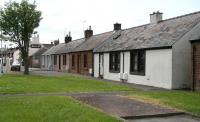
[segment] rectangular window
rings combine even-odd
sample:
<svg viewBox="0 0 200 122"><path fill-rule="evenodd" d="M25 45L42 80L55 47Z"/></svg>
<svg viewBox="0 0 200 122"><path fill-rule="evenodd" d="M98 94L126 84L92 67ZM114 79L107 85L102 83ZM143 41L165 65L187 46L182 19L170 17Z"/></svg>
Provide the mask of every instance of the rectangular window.
<svg viewBox="0 0 200 122"><path fill-rule="evenodd" d="M54 65L57 65L57 55L54 55Z"/></svg>
<svg viewBox="0 0 200 122"><path fill-rule="evenodd" d="M145 52L144 50L142 51L134 51L130 53L130 70L131 74L141 75L145 75Z"/></svg>
<svg viewBox="0 0 200 122"><path fill-rule="evenodd" d="M63 57L63 65L66 65L66 54L64 54Z"/></svg>
<svg viewBox="0 0 200 122"><path fill-rule="evenodd" d="M84 54L84 67L87 67L87 54Z"/></svg>
<svg viewBox="0 0 200 122"><path fill-rule="evenodd" d="M72 67L76 66L75 65L75 57L76 56L72 55Z"/></svg>
<svg viewBox="0 0 200 122"><path fill-rule="evenodd" d="M110 62L109 68L110 72L116 72L116 73L120 72L120 52L116 52L114 53L110 53L109 64Z"/></svg>

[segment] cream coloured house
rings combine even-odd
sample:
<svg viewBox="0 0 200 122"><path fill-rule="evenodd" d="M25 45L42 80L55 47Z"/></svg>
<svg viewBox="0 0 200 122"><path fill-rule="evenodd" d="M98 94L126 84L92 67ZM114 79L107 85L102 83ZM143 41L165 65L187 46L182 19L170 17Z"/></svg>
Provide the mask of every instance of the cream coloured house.
<svg viewBox="0 0 200 122"><path fill-rule="evenodd" d="M94 77L100 77L106 79L118 81L124 81L130 83L159 87L169 89L192 88L192 47L190 41L191 40L198 38L200 39L200 12L193 13L164 20L162 18L162 13L158 12L154 12L153 14L150 14L150 23L148 24L121 30L122 29L118 30L103 43L94 49Z"/></svg>

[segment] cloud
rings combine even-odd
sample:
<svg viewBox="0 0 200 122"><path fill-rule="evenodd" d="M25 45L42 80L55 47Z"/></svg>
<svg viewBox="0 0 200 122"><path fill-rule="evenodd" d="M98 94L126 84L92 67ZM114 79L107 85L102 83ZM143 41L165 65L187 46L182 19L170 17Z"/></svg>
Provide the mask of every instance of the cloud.
<svg viewBox="0 0 200 122"><path fill-rule="evenodd" d="M43 19L40 24L40 27L37 29L40 35L41 41L44 43L48 43L52 40L60 38L61 42L64 42L64 34L71 30L73 39L82 38L83 36L83 29L86 29L90 24L95 34L113 30L113 24L116 22L122 23L122 28L128 28L144 24L149 23L149 14L153 12L158 10L164 13L164 19L174 17L180 15L186 14L191 12L198 11L200 2L199 0L189 0L185 1L179 0L173 1L175 0L136 0L78 0L36 0L39 10L42 11L42 15ZM33 0L28 1L33 2Z"/></svg>

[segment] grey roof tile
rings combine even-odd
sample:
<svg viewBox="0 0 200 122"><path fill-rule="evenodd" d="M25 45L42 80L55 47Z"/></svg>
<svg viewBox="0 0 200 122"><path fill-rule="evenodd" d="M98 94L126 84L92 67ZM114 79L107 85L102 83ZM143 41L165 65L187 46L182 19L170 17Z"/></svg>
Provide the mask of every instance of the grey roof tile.
<svg viewBox="0 0 200 122"><path fill-rule="evenodd" d="M62 43L57 45L56 45L52 47L42 54L43 55L52 55L53 54L61 48L64 44Z"/></svg>
<svg viewBox="0 0 200 122"><path fill-rule="evenodd" d="M150 48L163 47L167 47L171 46L176 42L196 25L200 22L200 12L196 12L194 13L193 13L177 17L165 20L162 21L156 24L148 24L140 26L122 30L118 31L111 36L107 39L100 45L94 49L94 52L106 52L113 51L126 50L141 49ZM116 39L113 38L116 37L116 35L121 35Z"/></svg>
<svg viewBox="0 0 200 122"><path fill-rule="evenodd" d="M71 52L74 48L81 44L85 39L83 38L81 39L74 40L70 42L65 44L66 43L62 43L52 47L48 50L41 55L49 55L58 54L67 53Z"/></svg>
<svg viewBox="0 0 200 122"><path fill-rule="evenodd" d="M110 36L113 34L113 31L111 31L109 32L102 33L100 34L94 35L87 39L81 44L72 51L72 52L87 51L92 50L96 47L98 46Z"/></svg>
<svg viewBox="0 0 200 122"><path fill-rule="evenodd" d="M48 50L52 47L54 46L51 44L41 44L44 46L37 51L31 55L30 56L38 55L42 55L44 52Z"/></svg>
<svg viewBox="0 0 200 122"><path fill-rule="evenodd" d="M75 48L84 42L85 40L83 37L82 39L78 39L65 44L62 45L64 46L61 46L59 50L58 50L53 54L59 54L72 52L74 49Z"/></svg>

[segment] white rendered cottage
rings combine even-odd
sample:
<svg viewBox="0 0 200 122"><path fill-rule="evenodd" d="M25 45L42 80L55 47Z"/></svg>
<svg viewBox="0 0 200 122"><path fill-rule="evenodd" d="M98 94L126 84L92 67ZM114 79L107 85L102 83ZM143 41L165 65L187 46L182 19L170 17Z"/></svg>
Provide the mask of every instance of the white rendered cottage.
<svg viewBox="0 0 200 122"><path fill-rule="evenodd" d="M56 51L60 49L60 47L61 47L65 44L59 44L59 40L56 40L52 43L54 43L54 46L53 46L42 54L41 59L41 69L46 70L53 70L54 59L54 55L53 55Z"/></svg>
<svg viewBox="0 0 200 122"><path fill-rule="evenodd" d="M190 41L194 38L199 38L200 34L200 12L197 12L173 18L165 20L162 20L162 13L158 12L154 13L150 15L150 23L148 24L135 27L127 29L117 31L103 43L94 49L94 77L100 77L106 79L119 81L124 80L130 83L140 84L145 85L165 88L170 89L191 88L192 82L192 47ZM120 28L121 24L116 24L113 26Z"/></svg>

